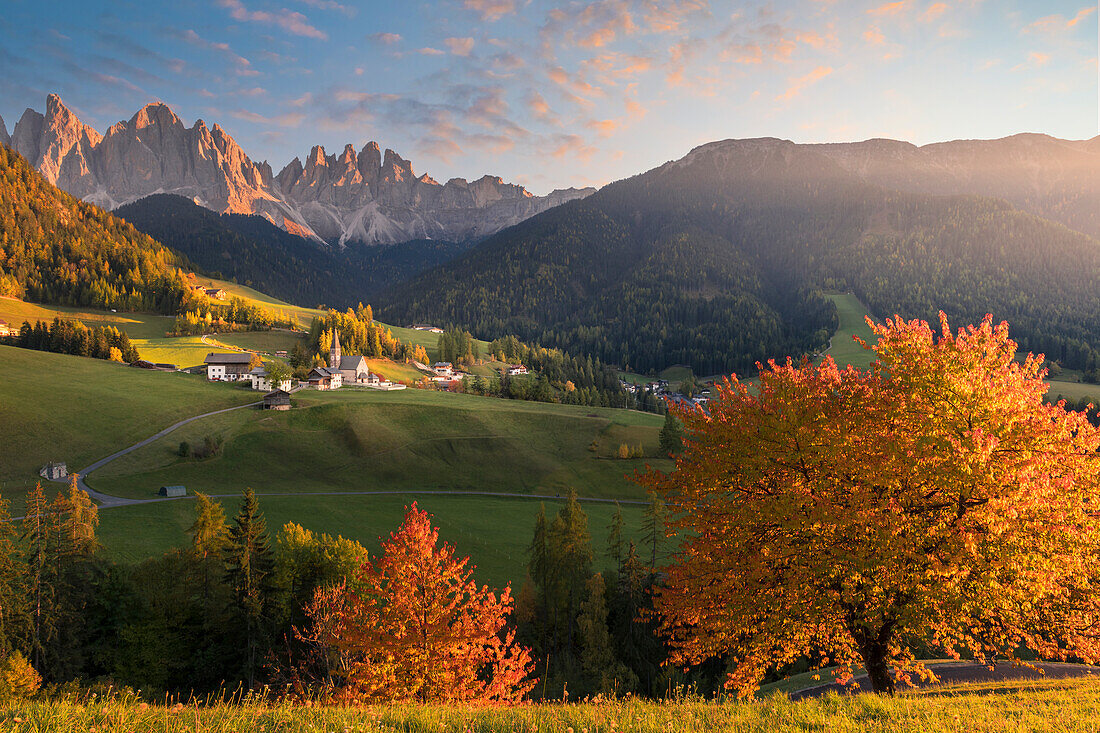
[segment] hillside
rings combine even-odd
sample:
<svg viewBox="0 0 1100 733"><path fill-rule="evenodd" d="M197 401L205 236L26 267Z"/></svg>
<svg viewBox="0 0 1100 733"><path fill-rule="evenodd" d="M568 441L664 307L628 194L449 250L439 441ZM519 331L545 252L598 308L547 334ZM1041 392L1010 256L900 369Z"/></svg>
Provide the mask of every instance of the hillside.
<svg viewBox="0 0 1100 733"><path fill-rule="evenodd" d="M592 196L551 210L498 234L457 259L386 292L381 317L462 323L486 337L512 331L527 339L586 353L638 373L686 362L698 373L750 370L757 360L821 350L838 323L836 309L822 294L823 289L851 291L875 312L934 319L942 307L956 323L979 321L987 312L1009 321L1023 348L1042 351L1068 365L1095 370L1100 342L1100 302L1093 296L1100 281L1100 244L1092 238L997 199L972 196L940 196L891 190L866 179L816 148L773 139L713 142L652 171L608 186Z"/></svg>
<svg viewBox="0 0 1100 733"><path fill-rule="evenodd" d="M152 311L174 314L186 291L176 269L186 263L177 255L123 221L54 187L11 149L0 144L0 296L24 297L33 301L129 311Z"/></svg>
<svg viewBox="0 0 1100 733"><path fill-rule="evenodd" d="M425 270L448 261L469 247L444 241L417 240L386 246L337 250L287 232L275 226L262 216L237 214L218 214L181 196L170 194L154 194L118 208L114 214L186 257L199 269L214 277L242 283L284 300L313 305L321 303L341 309L367 301L385 287L405 280Z"/></svg>

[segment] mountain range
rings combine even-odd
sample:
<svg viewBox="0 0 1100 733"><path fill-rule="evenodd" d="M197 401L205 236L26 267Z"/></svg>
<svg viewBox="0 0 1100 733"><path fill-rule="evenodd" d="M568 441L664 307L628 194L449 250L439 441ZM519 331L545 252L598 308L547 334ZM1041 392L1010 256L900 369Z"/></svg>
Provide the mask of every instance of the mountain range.
<svg viewBox="0 0 1100 733"><path fill-rule="evenodd" d="M823 349L837 318L825 291L851 290L881 318L895 314L935 321L941 308L956 322L974 323L989 313L1009 321L1021 346L1090 372L1100 367L1100 169L1100 140L1066 141L1040 135L1021 135L994 141L960 141L920 147L889 140L830 145L803 145L773 138L720 141L700 146L678 160L605 187L590 197L559 206L496 234L454 260L386 290L376 311L386 318L461 324L487 339L508 333L645 372L685 362L703 373L751 371L756 360Z"/></svg>
<svg viewBox="0 0 1100 733"><path fill-rule="evenodd" d="M487 175L471 182L457 177L441 185L426 174L417 177L410 162L388 148L384 153L373 141L357 152L348 144L339 155L330 155L320 146L313 146L304 163L296 157L276 175L268 162L255 163L223 128L198 120L188 129L169 107L161 103L148 104L127 121L120 121L101 134L80 120L56 95L50 94L43 114L27 108L9 136L0 119L0 141L11 146L49 181L70 194L109 210L155 193L176 193L218 213L257 214L291 233L331 244L390 244L418 239L437 239L455 242L475 241L558 204L589 195L594 189L565 189L537 198L521 187Z"/></svg>

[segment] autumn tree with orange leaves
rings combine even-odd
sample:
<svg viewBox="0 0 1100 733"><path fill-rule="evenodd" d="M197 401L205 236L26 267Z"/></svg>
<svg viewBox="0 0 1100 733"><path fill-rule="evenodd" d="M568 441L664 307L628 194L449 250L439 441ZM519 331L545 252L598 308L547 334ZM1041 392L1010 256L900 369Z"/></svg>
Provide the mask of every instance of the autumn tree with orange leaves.
<svg viewBox="0 0 1100 733"><path fill-rule="evenodd" d="M457 559L453 546L439 543L438 530L432 527L429 515L414 504L406 512L403 524L382 546L381 558L365 560L355 581L319 589L307 611L313 626L303 638L321 648L328 657L328 669L339 687L338 695L348 701L413 700L423 702L510 702L520 700L536 683L530 676L533 665L528 650L514 642L514 630L506 628L513 601L507 586L499 596L473 581L469 558Z"/></svg>
<svg viewBox="0 0 1100 733"><path fill-rule="evenodd" d="M1100 594L1096 594L1100 549L1097 451L1100 433L1082 414L1042 402L1046 387L1041 356L1018 362L1006 323L994 326L990 317L953 335L942 313L939 335L924 322L894 319L875 327L877 360L868 370L840 369L828 358L821 364L768 364L755 391L731 377L706 412L678 410L685 427L684 449L672 474L651 470L639 480L663 495L670 513L667 530L685 538L667 570L667 585L655 602L680 664L729 655L730 686L747 695L767 671L806 656L850 670L862 663L876 693L894 693L894 680L931 674L914 659L914 648L926 647L987 662L1029 649L1043 659L1100 661Z"/></svg>

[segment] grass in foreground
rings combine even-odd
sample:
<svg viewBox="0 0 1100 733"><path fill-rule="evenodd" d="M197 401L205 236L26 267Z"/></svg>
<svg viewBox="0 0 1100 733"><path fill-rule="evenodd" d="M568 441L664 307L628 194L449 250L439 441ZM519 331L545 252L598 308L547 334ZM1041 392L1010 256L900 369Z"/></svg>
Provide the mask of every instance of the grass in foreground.
<svg viewBox="0 0 1100 733"><path fill-rule="evenodd" d="M352 708L283 704L144 705L131 697L17 702L0 708L0 727L11 733L57 733L80 730L108 733L202 731L206 733L227 733L231 731L332 732L370 731L401 733L558 733L658 733L812 731L922 733L932 731L979 733L986 731L1094 731L1100 716L1100 684L1092 680L1023 682L938 688L903 693L890 700L867 694L850 697L831 696L794 703L782 695L756 701L688 701L664 703L632 700L574 704L527 704L509 708L474 708L459 706L397 704Z"/></svg>

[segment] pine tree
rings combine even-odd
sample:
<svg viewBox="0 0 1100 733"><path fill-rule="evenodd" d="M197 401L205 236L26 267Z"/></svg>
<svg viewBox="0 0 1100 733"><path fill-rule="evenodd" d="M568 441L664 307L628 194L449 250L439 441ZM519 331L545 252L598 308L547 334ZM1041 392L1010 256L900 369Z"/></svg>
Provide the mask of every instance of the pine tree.
<svg viewBox="0 0 1100 733"><path fill-rule="evenodd" d="M578 624L582 646L581 659L582 670L588 679L590 690L598 694L611 694L633 688L636 682L633 673L620 662L616 656L608 626L608 608L606 600L606 585L602 574L596 573L586 583L587 597L581 605Z"/></svg>
<svg viewBox="0 0 1100 733"><path fill-rule="evenodd" d="M24 637L28 622L28 590L26 586L26 563L17 544L18 537L15 525L10 521L9 501L0 499L0 656L6 656L13 651L18 641Z"/></svg>
<svg viewBox="0 0 1100 733"><path fill-rule="evenodd" d="M252 488L246 488L237 516L229 531L229 541L225 550L226 578L234 594L234 608L243 623L245 635L244 654L244 674L249 688L254 686L269 607L273 562L265 521Z"/></svg>
<svg viewBox="0 0 1100 733"><path fill-rule="evenodd" d="M670 409L665 415L664 423L659 436L659 442L662 453L666 455L672 455L677 454L681 451L683 446L682 439L682 425Z"/></svg>
<svg viewBox="0 0 1100 733"><path fill-rule="evenodd" d="M621 505L616 501L616 511L608 527L608 540L607 557L613 561L616 571L620 573L622 562L622 554L624 543L623 534L625 523Z"/></svg>
<svg viewBox="0 0 1100 733"><path fill-rule="evenodd" d="M50 531L49 512L50 508L40 482L27 496L22 525L22 538L25 552L26 582L28 588L31 619L31 636L30 641L32 664L40 670L44 660L45 646L54 634L55 628L53 615L54 583L53 565L51 555L55 543Z"/></svg>
<svg viewBox="0 0 1100 733"><path fill-rule="evenodd" d="M666 507L663 498L655 492L649 492L649 502L643 514L643 523L644 541L650 549L649 568L656 571L659 546L665 537L665 529Z"/></svg>

